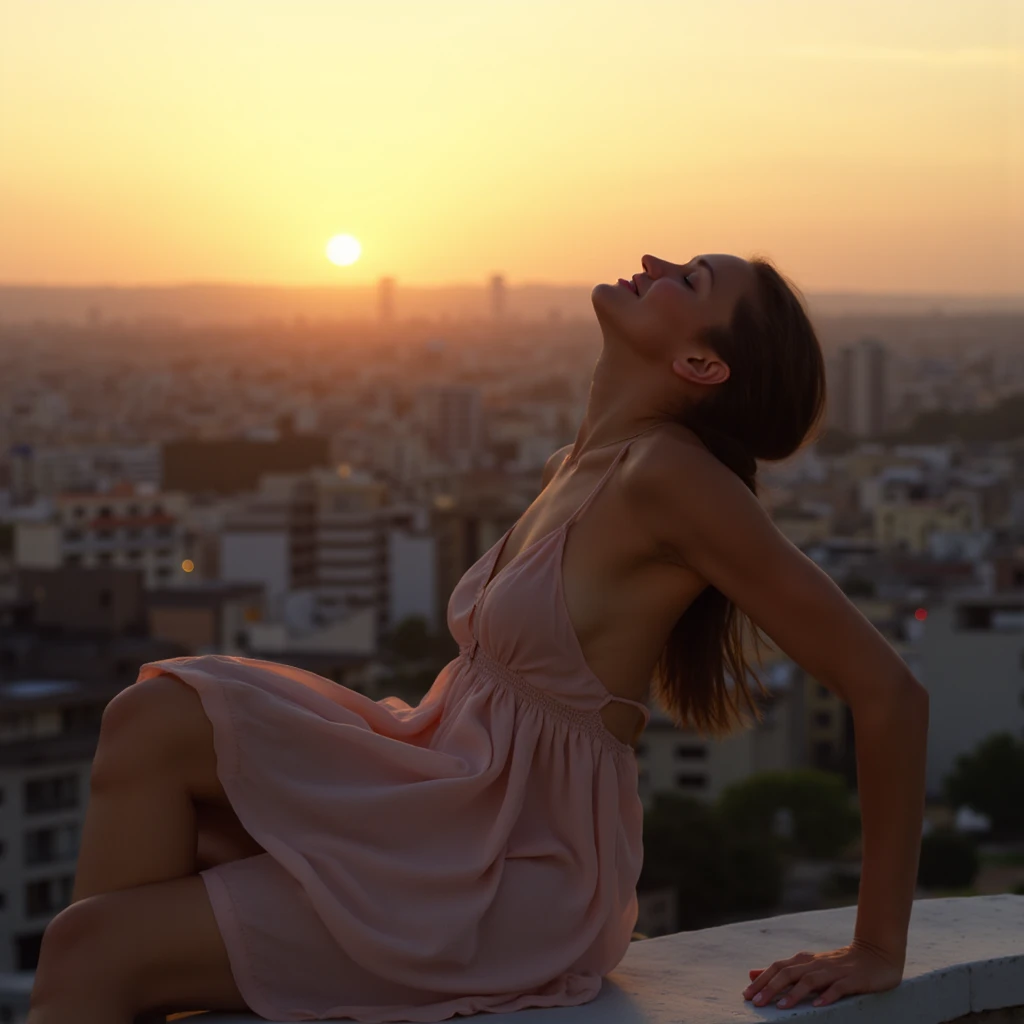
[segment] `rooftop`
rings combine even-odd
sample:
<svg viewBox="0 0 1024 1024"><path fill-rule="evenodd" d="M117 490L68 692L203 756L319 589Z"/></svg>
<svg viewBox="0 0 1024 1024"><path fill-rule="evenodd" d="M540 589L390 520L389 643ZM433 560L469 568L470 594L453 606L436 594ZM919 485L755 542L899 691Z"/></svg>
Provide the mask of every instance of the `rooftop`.
<svg viewBox="0 0 1024 1024"><path fill-rule="evenodd" d="M741 996L749 980L747 972L805 949L822 951L848 944L853 933L856 907L798 913L633 942L619 967L609 976L599 996L585 1006L479 1015L488 1024L738 1024L803 1017L832 1024L937 1024L969 1017L971 1024L1017 1024L1024 1021L1024 896L999 895L914 901L903 983L892 991L844 998L827 1007L814 1008L809 999L789 1010L755 1007ZM199 1018L205 1024L254 1024L262 1017L206 1014Z"/></svg>

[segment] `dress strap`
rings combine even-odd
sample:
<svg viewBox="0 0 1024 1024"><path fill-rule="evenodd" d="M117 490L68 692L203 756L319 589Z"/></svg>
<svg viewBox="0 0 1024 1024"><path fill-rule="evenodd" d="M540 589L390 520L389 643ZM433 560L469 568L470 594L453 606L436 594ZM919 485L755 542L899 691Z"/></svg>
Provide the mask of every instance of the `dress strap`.
<svg viewBox="0 0 1024 1024"><path fill-rule="evenodd" d="M616 696L618 695L608 694L599 707L603 707L612 702L626 703L634 706L640 709L644 714L645 725L650 722L651 712L647 704L627 698Z"/></svg>
<svg viewBox="0 0 1024 1024"><path fill-rule="evenodd" d="M567 526L575 522L578 517L583 514L603 487L634 441L640 436L656 428L650 427L631 438L624 443L607 469L590 493L567 521L565 525Z"/></svg>

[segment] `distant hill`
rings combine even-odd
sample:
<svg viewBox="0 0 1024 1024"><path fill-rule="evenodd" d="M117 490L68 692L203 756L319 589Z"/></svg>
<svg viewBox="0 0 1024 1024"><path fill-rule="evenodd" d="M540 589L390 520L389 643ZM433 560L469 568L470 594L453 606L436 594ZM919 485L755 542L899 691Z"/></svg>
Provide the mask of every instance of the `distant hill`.
<svg viewBox="0 0 1024 1024"><path fill-rule="evenodd" d="M114 286L72 287L17 285L0 285L0 323L23 323L38 320L82 322L173 320L184 325L202 323L249 323L261 320L336 320L375 319L377 306L377 287L283 287L196 283L171 286L118 287ZM1024 312L1024 295L983 297L928 295L885 295L830 293L807 295L812 311L824 315L914 315L946 313ZM419 317L465 319L489 316L489 293L487 287L468 285L427 288L403 285L397 281L394 303L397 320ZM592 317L591 286L525 283L506 287L506 308L510 317L533 321L558 316L568 319Z"/></svg>

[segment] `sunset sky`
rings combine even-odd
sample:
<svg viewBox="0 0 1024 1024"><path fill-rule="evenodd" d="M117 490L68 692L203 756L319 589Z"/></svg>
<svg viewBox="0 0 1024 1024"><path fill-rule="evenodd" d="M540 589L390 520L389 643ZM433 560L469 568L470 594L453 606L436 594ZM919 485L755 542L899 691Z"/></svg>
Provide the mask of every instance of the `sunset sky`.
<svg viewBox="0 0 1024 1024"><path fill-rule="evenodd" d="M1006 0L307 0L0 0L0 284L254 283L259 284L365 284L389 273L405 284L477 283L500 271L511 283L595 284L635 272L645 251L681 262L700 252L766 253L806 290L989 294L1024 293L1024 1ZM363 257L350 267L333 266L324 255L327 239L343 232L360 239Z"/></svg>

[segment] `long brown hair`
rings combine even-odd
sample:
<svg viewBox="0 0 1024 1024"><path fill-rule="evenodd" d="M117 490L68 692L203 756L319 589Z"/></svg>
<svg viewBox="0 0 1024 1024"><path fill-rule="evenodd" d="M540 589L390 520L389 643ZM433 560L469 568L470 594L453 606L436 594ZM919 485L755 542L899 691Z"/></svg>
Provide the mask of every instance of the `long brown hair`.
<svg viewBox="0 0 1024 1024"><path fill-rule="evenodd" d="M763 256L750 259L756 278L755 301L745 297L736 303L729 327L707 330L701 339L728 363L730 376L709 398L688 408L675 418L695 433L705 447L757 494L757 460L783 460L807 443L822 417L826 401L825 360L799 290ZM763 667L760 646L766 640L757 626L717 589L709 583L675 624L656 668L653 690L660 704L682 725L710 735L726 735L745 723L745 710L760 720L760 706L747 680L752 675L761 697L768 696L763 683L746 661L745 634L751 633L759 667Z"/></svg>

